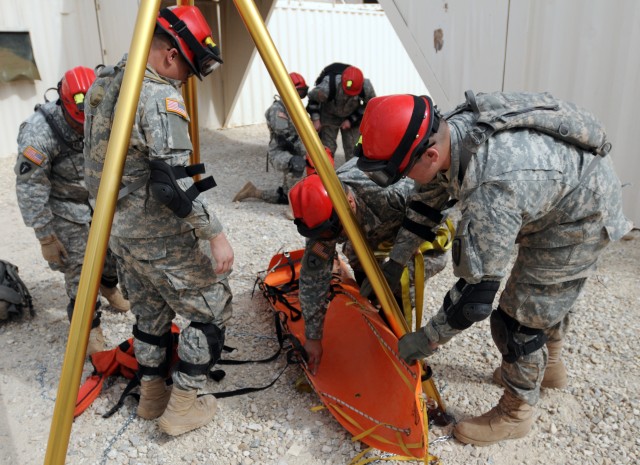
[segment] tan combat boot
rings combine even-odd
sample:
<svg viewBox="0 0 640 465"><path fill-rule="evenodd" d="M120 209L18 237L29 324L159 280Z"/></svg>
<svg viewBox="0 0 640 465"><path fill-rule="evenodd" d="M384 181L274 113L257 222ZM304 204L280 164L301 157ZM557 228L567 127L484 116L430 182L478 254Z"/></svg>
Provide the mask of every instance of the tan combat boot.
<svg viewBox="0 0 640 465"><path fill-rule="evenodd" d="M566 368L561 358L561 353L563 342L561 341L552 341L546 343L548 351L548 360L541 385L542 388L555 389L565 388L568 384L568 378ZM493 371L493 381L497 384L502 385L502 377L501 368L499 367Z"/></svg>
<svg viewBox="0 0 640 465"><path fill-rule="evenodd" d="M171 387L167 388L165 380L159 377L148 381L142 380L140 387L140 400L137 409L137 415L142 418L149 420L157 418L162 415L166 408L171 394Z"/></svg>
<svg viewBox="0 0 640 465"><path fill-rule="evenodd" d="M548 360L541 386L544 388L559 389L567 387L568 383L568 378L566 368L561 358L561 354L563 343L562 341L551 341L546 344L548 351Z"/></svg>
<svg viewBox="0 0 640 465"><path fill-rule="evenodd" d="M262 191L260 190L254 185L250 182L247 182L243 188L236 194L232 201L235 202L239 202L249 198L253 198L260 199L261 197Z"/></svg>
<svg viewBox="0 0 640 465"><path fill-rule="evenodd" d="M102 330L100 326L91 329L88 342L86 355L89 356L96 352L100 352L105 350L104 343L104 336Z"/></svg>
<svg viewBox="0 0 640 465"><path fill-rule="evenodd" d="M197 390L183 390L174 386L167 407L159 420L159 426L162 431L171 436L176 436L198 428L207 424L213 419L217 410L217 403L216 398L212 395L197 397Z"/></svg>
<svg viewBox="0 0 640 465"><path fill-rule="evenodd" d="M119 312L127 312L130 308L130 304L128 300L126 300L120 291L117 286L113 287L107 287L101 284L100 289L101 295L106 298L109 303L111 307Z"/></svg>
<svg viewBox="0 0 640 465"><path fill-rule="evenodd" d="M458 440L466 444L473 444L479 446L487 446L503 440L521 438L527 435L533 423L534 408L508 391L505 391L497 406L480 416L464 420L455 425L453 433Z"/></svg>

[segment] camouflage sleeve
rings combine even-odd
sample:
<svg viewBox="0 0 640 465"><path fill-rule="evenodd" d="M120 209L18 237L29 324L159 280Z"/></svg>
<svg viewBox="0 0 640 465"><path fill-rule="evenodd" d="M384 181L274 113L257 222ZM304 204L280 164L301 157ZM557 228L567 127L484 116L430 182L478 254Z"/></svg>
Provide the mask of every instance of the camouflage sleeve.
<svg viewBox="0 0 640 465"><path fill-rule="evenodd" d="M365 79L363 85L364 92L364 96L363 100L365 106L372 98L376 97L376 94L373 86L369 79Z"/></svg>
<svg viewBox="0 0 640 465"><path fill-rule="evenodd" d="M441 223L443 219L441 211L449 198L445 185L441 180L436 179L433 181L420 187L418 191L409 197L402 226L396 236L393 248L389 255L391 259L402 264L407 263L420 245L427 240L432 240L427 237L430 232L434 232Z"/></svg>
<svg viewBox="0 0 640 465"><path fill-rule="evenodd" d="M487 183L476 188L464 201L461 219L458 226L452 249L452 256L454 272L457 277L463 278L470 283L477 283L484 280L500 281L506 275L506 270L512 255L515 242L522 224L522 217L521 210L517 204L517 198L509 184L501 183Z"/></svg>
<svg viewBox="0 0 640 465"><path fill-rule="evenodd" d="M330 92L329 85L329 76L325 76L325 77L319 84L309 91L308 96L308 102L307 109L310 115L312 120L320 120L320 112L321 104L327 101Z"/></svg>
<svg viewBox="0 0 640 465"><path fill-rule="evenodd" d="M158 87L158 93L155 97L146 101L143 109L144 115L141 125L149 145L149 159L160 159L173 166L184 166L188 164L192 148L188 128L189 118L181 95L172 87L164 85ZM192 201L192 212L183 220L194 229L197 237L206 240L214 237L221 233L223 229L222 225L205 200L202 194ZM195 183L192 177L185 177L177 181L181 188L186 191Z"/></svg>
<svg viewBox="0 0 640 465"><path fill-rule="evenodd" d="M50 178L52 158L51 160L52 151L48 149L52 140L48 130L41 125L27 123L23 123L20 128L18 136L18 155L14 170L16 175L16 191L18 203L25 225L34 228L37 238L41 238L54 233L52 225L53 215L48 203L51 190Z"/></svg>
<svg viewBox="0 0 640 465"><path fill-rule="evenodd" d="M299 297L301 309L305 324L305 335L307 339L321 339L323 334L323 326L327 308L334 257L336 253L336 241L324 241L309 240L306 245L301 268L299 284Z"/></svg>

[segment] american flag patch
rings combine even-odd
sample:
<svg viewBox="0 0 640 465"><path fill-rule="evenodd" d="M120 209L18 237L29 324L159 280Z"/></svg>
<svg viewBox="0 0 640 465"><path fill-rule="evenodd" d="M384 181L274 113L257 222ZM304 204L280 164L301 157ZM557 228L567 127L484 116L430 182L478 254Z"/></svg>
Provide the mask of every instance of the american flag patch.
<svg viewBox="0 0 640 465"><path fill-rule="evenodd" d="M26 147L23 152L24 157L31 161L39 166L43 163L46 158L46 156L31 146Z"/></svg>
<svg viewBox="0 0 640 465"><path fill-rule="evenodd" d="M165 100L167 112L171 112L179 115L185 119L189 119L187 113L185 106L181 101L174 99L170 98L166 98Z"/></svg>
<svg viewBox="0 0 640 465"><path fill-rule="evenodd" d="M311 251L313 253L324 260L328 260L329 258L328 248L324 243L320 242L317 242L312 246Z"/></svg>

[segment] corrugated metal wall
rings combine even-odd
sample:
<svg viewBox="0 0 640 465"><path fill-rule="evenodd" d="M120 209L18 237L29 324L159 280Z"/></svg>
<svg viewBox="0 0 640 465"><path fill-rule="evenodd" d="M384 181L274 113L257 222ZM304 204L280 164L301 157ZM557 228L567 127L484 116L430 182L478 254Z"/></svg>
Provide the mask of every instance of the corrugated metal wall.
<svg viewBox="0 0 640 465"><path fill-rule="evenodd" d="M432 0L409 2L402 0L379 0L404 44L410 50L416 66L437 102L444 110L464 100L463 93L470 88L476 91L513 90L548 91L560 98L572 101L594 112L603 122L614 148L611 155L622 183L627 185L623 191L625 213L640 227L640 150L634 125L640 97L640 3L635 0L621 0L614 2L574 0L489 0L485 2ZM434 53L433 34L436 29L443 29L444 45L440 52Z"/></svg>
<svg viewBox="0 0 640 465"><path fill-rule="evenodd" d="M272 12L267 24L270 33L287 69L301 73L310 86L325 65L338 61L352 64L361 68L366 76L370 79L378 95L409 92L422 94L428 91L380 5L338 5L280 0ZM264 121L264 112L271 103L276 90L259 55L255 53L242 90L239 94L226 125L233 126L252 124Z"/></svg>

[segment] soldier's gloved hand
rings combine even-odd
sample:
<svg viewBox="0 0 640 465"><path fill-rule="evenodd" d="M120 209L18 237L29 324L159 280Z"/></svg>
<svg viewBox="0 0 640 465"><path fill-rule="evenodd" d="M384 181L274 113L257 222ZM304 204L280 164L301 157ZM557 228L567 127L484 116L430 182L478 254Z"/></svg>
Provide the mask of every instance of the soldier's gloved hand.
<svg viewBox="0 0 640 465"><path fill-rule="evenodd" d="M398 352L401 358L405 360L408 363L412 363L417 360L430 356L437 350L438 345L429 341L428 337L423 327L415 332L410 332L401 337L398 343Z"/></svg>
<svg viewBox="0 0 640 465"><path fill-rule="evenodd" d="M43 258L48 262L59 265L63 265L68 257L68 253L62 243L61 243L54 232L52 234L39 239L41 246Z"/></svg>
<svg viewBox="0 0 640 465"><path fill-rule="evenodd" d="M403 265L393 260L390 259L381 265L382 272L393 293L398 288L404 267ZM364 297L368 298L372 301L375 297L373 290L368 278L365 278L360 288L360 294Z"/></svg>
<svg viewBox="0 0 640 465"><path fill-rule="evenodd" d="M304 171L306 167L306 162L304 157L295 155L289 159L289 171L295 176L301 176Z"/></svg>

